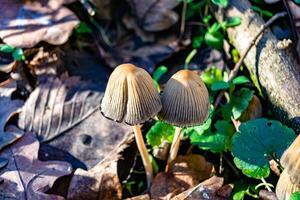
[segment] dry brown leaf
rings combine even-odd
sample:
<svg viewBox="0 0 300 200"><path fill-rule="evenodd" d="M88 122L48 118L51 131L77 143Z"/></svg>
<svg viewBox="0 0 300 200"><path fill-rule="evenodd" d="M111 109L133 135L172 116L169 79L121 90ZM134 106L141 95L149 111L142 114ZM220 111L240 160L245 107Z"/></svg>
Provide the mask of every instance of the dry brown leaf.
<svg viewBox="0 0 300 200"><path fill-rule="evenodd" d="M205 158L200 155L195 155L191 154L186 156L178 156L171 167L170 173L159 173L155 178L152 185L150 193L151 193L151 199L169 199L182 192L190 188L194 187L202 180L209 178L212 168L212 164L206 161Z"/></svg>
<svg viewBox="0 0 300 200"><path fill-rule="evenodd" d="M275 193L273 192L272 192L265 190L260 190L259 193L259 197L263 200L278 200Z"/></svg>
<svg viewBox="0 0 300 200"><path fill-rule="evenodd" d="M145 195L141 195L129 198L125 199L126 200L150 200L150 196L147 194L143 194Z"/></svg>
<svg viewBox="0 0 300 200"><path fill-rule="evenodd" d="M105 159L98 163L98 164L88 171L80 169L76 170L72 179L68 191L68 199L73 200L83 200L81 199L89 200L108 199L112 200L117 199L121 199L122 195L122 188L118 178L117 169L117 162L120 158L120 154L133 140L133 134L127 135L121 143L115 147L115 149L108 154Z"/></svg>
<svg viewBox="0 0 300 200"><path fill-rule="evenodd" d="M172 9L176 7L179 3L179 1L177 0L128 0L129 3L131 7L132 12L137 22L137 23L143 30L148 31L161 31L169 28L177 22L179 17L178 16L176 12L172 11Z"/></svg>
<svg viewBox="0 0 300 200"><path fill-rule="evenodd" d="M11 94L15 89L16 88L4 87L0 87L0 108L1 106L0 113L0 150L4 147L22 137L24 133L21 131L10 130L6 130L5 126L6 128L7 121L13 113L17 112L18 109L23 105L23 101L19 100L11 100Z"/></svg>
<svg viewBox="0 0 300 200"><path fill-rule="evenodd" d="M205 200L209 199L216 200L224 200L228 198L219 197L217 194L218 190L222 187L224 179L220 177L213 176L213 177L204 181L198 185L193 188L186 191L172 198L172 200L196 200L194 199L201 200Z"/></svg>
<svg viewBox="0 0 300 200"><path fill-rule="evenodd" d="M77 18L69 9L62 7L63 1L61 0L43 0L23 3L21 0L2 0L0 10L1 13L0 18L0 38L6 43L16 47L25 48L31 48L41 41L45 41L51 44L58 45L65 43L71 34L73 29L79 22Z"/></svg>
<svg viewBox="0 0 300 200"><path fill-rule="evenodd" d="M246 110L242 112L242 114L239 119L242 123L243 122L250 120L256 119L262 117L263 114L262 109L262 105L259 99L256 95L253 95L253 97L251 101L250 101L248 106Z"/></svg>
<svg viewBox="0 0 300 200"><path fill-rule="evenodd" d="M153 72L155 68L156 64L164 60L169 57L180 49L177 38L173 35L168 35L154 42L150 43L139 43L140 39L136 36L132 36L126 37L121 40L117 42L115 48L103 50L102 55L106 62L110 67L114 68L120 64L125 63L131 63L141 67L145 69L149 72Z"/></svg>
<svg viewBox="0 0 300 200"><path fill-rule="evenodd" d="M89 167L93 166L101 160L114 148L116 143L120 142L125 135L131 132L130 127L123 124L116 123L105 118L101 114L99 110L100 101L102 96L101 87L103 90L103 86L80 81L78 77L71 77L64 80L48 76L41 80L40 84L31 94L27 100L21 111L18 124L22 129L36 132L40 141L49 143L51 145L66 151L82 161Z"/></svg>
<svg viewBox="0 0 300 200"><path fill-rule="evenodd" d="M44 193L51 188L55 180L59 177L70 174L72 169L68 163L59 161L51 161L43 162L38 160L38 155L39 143L36 139L32 133L28 132L17 142L11 146L7 148L0 153L0 156L9 160L8 165L4 168L0 170L0 176L3 181L0 185L0 199L16 199L21 200L25 199L50 200L61 200L65 198L56 195L48 194Z"/></svg>

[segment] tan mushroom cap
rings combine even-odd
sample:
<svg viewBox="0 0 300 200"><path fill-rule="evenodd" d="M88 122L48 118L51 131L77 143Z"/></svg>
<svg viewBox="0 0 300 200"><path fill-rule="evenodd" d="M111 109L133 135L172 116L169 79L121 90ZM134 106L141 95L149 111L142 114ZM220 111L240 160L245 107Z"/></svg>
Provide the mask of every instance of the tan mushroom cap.
<svg viewBox="0 0 300 200"><path fill-rule="evenodd" d="M297 185L292 182L288 173L287 174L287 170L284 170L281 174L276 186L276 196L277 196L279 200L289 200L291 195L295 192L300 190L300 186Z"/></svg>
<svg viewBox="0 0 300 200"><path fill-rule="evenodd" d="M281 163L285 170L289 175L293 183L298 185L300 188L300 134L291 145L284 153L281 158Z"/></svg>
<svg viewBox="0 0 300 200"><path fill-rule="evenodd" d="M104 96L102 100L101 107L101 111L104 116L113 120L120 122L124 122L131 125L137 125L143 123L150 118L155 116L160 111L162 106L159 95L151 77L144 69L137 67L131 64L123 64L116 67L109 79Z"/></svg>
<svg viewBox="0 0 300 200"><path fill-rule="evenodd" d="M188 70L181 70L173 75L166 85L162 95L162 102L163 108L159 114L159 118L169 123L178 127L186 127L198 125L202 124L205 121L209 114L210 103L209 102L209 96L208 91L205 85L199 76L195 72Z"/></svg>

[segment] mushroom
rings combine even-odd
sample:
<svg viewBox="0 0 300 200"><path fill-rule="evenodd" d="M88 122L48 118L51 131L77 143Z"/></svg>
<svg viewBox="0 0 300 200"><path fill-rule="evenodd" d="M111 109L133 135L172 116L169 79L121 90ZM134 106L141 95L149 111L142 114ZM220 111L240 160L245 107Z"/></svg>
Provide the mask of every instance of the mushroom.
<svg viewBox="0 0 300 200"><path fill-rule="evenodd" d="M101 105L101 111L104 116L118 122L124 122L132 126L133 128L137 145L142 158L146 173L148 187L150 187L153 175L151 162L145 145L141 131L141 127L140 125L150 118L154 117L160 111L162 106L161 103L160 98L153 81L150 75L143 69L130 64L122 64L117 67L110 76Z"/></svg>
<svg viewBox="0 0 300 200"><path fill-rule="evenodd" d="M180 141L180 133L182 128L185 127L193 126L202 124L205 121L209 114L209 110L210 106L209 97L208 91L205 85L199 76L195 72L188 70L181 70L173 75L166 85L162 95L162 103L163 107L159 114L159 118L164 121L175 126L176 126L175 133L171 147L167 163L166 170L167 173L169 166L169 164L175 159L179 149Z"/></svg>
<svg viewBox="0 0 300 200"><path fill-rule="evenodd" d="M276 194L279 200L288 200L293 192L300 191L300 134L291 145L284 153L281 158L281 163L284 168L284 170L280 176L276 188Z"/></svg>

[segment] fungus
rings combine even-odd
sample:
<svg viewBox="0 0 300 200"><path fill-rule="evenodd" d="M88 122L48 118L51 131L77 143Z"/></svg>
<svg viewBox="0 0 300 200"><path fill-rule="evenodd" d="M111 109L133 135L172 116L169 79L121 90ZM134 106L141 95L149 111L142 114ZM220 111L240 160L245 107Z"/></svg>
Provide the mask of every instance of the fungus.
<svg viewBox="0 0 300 200"><path fill-rule="evenodd" d="M122 64L117 67L110 76L101 105L101 111L104 116L118 122L124 122L132 126L134 131L136 142L145 168L147 179L148 188L152 181L153 174L150 159L143 138L140 125L150 118L154 117L161 109L162 106L159 95L150 75L143 69L130 64Z"/></svg>
<svg viewBox="0 0 300 200"><path fill-rule="evenodd" d="M180 141L180 133L182 128L185 127L193 126L202 124L205 121L209 114L210 103L209 102L209 96L208 91L205 85L199 76L195 72L188 70L181 70L172 76L166 85L162 95L162 103L163 107L159 114L159 118L176 127L175 133L171 147L169 157L167 163L166 171L168 171L169 165L176 157L179 149Z"/></svg>
<svg viewBox="0 0 300 200"><path fill-rule="evenodd" d="M276 188L276 194L279 200L288 200L292 194L293 193L300 190L300 136L298 136L288 149L285 151L281 158L281 163L284 168L284 170L280 176Z"/></svg>

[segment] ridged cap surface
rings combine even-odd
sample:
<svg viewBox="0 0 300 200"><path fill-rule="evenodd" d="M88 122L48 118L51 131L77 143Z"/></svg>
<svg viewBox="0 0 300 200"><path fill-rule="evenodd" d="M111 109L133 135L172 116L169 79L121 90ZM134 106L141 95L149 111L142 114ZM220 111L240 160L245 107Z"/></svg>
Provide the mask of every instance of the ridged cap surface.
<svg viewBox="0 0 300 200"><path fill-rule="evenodd" d="M297 185L291 182L290 177L286 170L284 170L281 174L276 186L276 195L278 199L279 200L289 200L292 193L293 193L300 190L300 186Z"/></svg>
<svg viewBox="0 0 300 200"><path fill-rule="evenodd" d="M209 102L209 96L208 91L205 85L199 76L195 72L188 70L181 70L174 74L171 78L167 83L163 91L162 98L162 102L163 108L159 114L159 118L169 123L178 127L186 127L198 125L202 124L205 121L209 114L210 103Z"/></svg>
<svg viewBox="0 0 300 200"><path fill-rule="evenodd" d="M290 146L284 153L281 158L281 163L285 170L289 175L291 179L292 182L300 186L300 135L298 135L298 136L295 140Z"/></svg>
<svg viewBox="0 0 300 200"><path fill-rule="evenodd" d="M153 117L160 111L162 106L160 98L152 79L150 75L143 69L135 66L131 64L121 64L114 70L109 79L104 96L101 103L101 111L104 116L118 122L124 122L131 125L135 125L140 124Z"/></svg>

